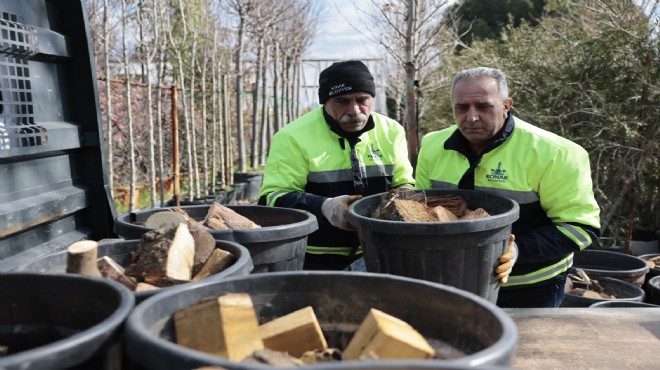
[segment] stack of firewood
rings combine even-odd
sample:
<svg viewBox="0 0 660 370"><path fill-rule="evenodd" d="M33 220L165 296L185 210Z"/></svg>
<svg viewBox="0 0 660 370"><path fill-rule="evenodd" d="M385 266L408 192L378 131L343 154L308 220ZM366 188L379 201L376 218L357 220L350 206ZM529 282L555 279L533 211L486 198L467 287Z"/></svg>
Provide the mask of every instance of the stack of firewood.
<svg viewBox="0 0 660 370"><path fill-rule="evenodd" d="M292 367L317 363L342 360L407 359L426 359L437 358L437 351L429 345L425 338L407 323L376 309L371 309L344 350L329 347L312 307L308 306L268 322L259 325L249 294L241 293L228 293L215 298L206 299L174 313L174 323L177 344L234 361L249 364L265 364L277 367Z"/></svg>
<svg viewBox="0 0 660 370"><path fill-rule="evenodd" d="M587 298L602 299L616 299L616 296L605 293L605 289L597 280L590 278L584 270L579 268L575 268L576 274L568 274L568 276L565 289L566 293Z"/></svg>
<svg viewBox="0 0 660 370"><path fill-rule="evenodd" d="M443 222L461 220L468 220L491 216L482 208L478 208L474 210L467 209L467 203L464 198L455 195L427 196L423 190L413 190L396 188L384 194L379 205L372 213L371 217L384 220L414 222Z"/></svg>
<svg viewBox="0 0 660 370"><path fill-rule="evenodd" d="M131 264L125 268L107 256L97 257L98 242L86 240L75 243L68 247L67 272L93 276L101 276L115 280L137 292L155 289L193 281L197 281L222 271L233 264L237 258L231 252L216 248L216 243L209 230L244 228L257 228L261 226L218 203L213 203L203 221L196 221L180 208L153 213L145 222L145 226L157 229L144 233L132 254Z"/></svg>

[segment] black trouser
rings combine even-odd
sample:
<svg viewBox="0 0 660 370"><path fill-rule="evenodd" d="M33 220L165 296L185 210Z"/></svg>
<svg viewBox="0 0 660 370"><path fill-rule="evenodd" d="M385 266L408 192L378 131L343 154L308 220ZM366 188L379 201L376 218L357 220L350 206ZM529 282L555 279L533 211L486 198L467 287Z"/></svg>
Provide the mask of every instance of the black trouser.
<svg viewBox="0 0 660 370"><path fill-rule="evenodd" d="M504 287L499 290L497 305L503 308L526 308L549 307L559 307L562 303L564 299L564 292L566 277L567 273L563 273L547 281L525 286L516 286L508 288Z"/></svg>

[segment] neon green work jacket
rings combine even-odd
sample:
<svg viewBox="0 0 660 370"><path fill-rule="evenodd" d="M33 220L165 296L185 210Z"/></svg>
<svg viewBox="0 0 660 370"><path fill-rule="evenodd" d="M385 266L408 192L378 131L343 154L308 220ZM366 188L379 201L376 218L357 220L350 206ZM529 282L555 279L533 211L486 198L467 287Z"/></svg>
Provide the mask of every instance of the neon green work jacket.
<svg viewBox="0 0 660 370"><path fill-rule="evenodd" d="M320 254L350 255L360 244L356 233L335 228L321 214L321 204L329 197L344 195L370 195L383 192L405 184L413 185L412 167L409 161L404 129L398 122L377 113L372 113L364 130L355 135L340 135L332 126L337 124L328 116L324 115L323 107L319 107L287 125L273 136L264 173L259 203L264 205L304 209L316 215L320 228L308 237L307 253Z"/></svg>
<svg viewBox="0 0 660 370"><path fill-rule="evenodd" d="M512 233L516 235L516 242L519 248L519 257L505 287L520 286L546 282L552 279L563 279L565 274L572 265L573 252L586 248L599 234L599 207L594 198L588 154L582 147L568 140L515 118L510 114L494 141L480 156L472 152L468 143L456 126L428 134L423 138L416 169L416 189L449 188L474 189L508 197L518 202L520 206L520 218L513 224Z"/></svg>

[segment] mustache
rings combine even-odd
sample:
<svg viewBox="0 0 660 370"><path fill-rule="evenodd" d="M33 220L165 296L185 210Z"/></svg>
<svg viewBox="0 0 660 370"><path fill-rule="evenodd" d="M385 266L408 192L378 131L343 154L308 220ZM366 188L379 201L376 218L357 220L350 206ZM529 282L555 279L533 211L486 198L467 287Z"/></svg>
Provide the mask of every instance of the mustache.
<svg viewBox="0 0 660 370"><path fill-rule="evenodd" d="M366 115L362 113L358 113L358 114L354 116L348 115L343 116L341 119L341 123L347 124L351 124L364 122L368 119L367 115Z"/></svg>

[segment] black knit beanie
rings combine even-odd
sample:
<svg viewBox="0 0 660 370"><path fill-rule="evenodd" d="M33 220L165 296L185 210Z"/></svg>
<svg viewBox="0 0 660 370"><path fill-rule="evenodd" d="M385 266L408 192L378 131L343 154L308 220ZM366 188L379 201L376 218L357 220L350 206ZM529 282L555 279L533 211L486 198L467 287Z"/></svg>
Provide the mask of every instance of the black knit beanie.
<svg viewBox="0 0 660 370"><path fill-rule="evenodd" d="M320 103L323 104L330 98L335 96L358 91L367 92L373 97L376 92L374 79L367 66L360 61L350 60L351 61L336 62L324 70L320 73L318 94Z"/></svg>

